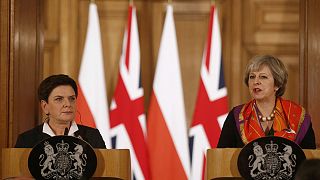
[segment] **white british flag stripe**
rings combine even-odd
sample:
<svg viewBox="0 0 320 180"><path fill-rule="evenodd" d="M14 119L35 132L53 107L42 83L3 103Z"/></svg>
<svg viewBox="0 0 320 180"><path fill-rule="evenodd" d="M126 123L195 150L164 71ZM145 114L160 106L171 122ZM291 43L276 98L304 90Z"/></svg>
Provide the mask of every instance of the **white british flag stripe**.
<svg viewBox="0 0 320 180"><path fill-rule="evenodd" d="M218 99L227 95L227 91L226 88L219 89L220 71L222 71L222 69L220 69L221 65L222 53L221 42L220 29L218 19L218 11L219 10L215 9L213 23L212 32L211 43L212 41L211 48L213 52L210 53L210 58L209 67L206 67L206 62L205 60L206 56L203 56L201 71L201 77L208 94L211 101Z"/></svg>
<svg viewBox="0 0 320 180"><path fill-rule="evenodd" d="M227 117L228 113L225 113L225 114L218 117L218 121L220 128L221 130L222 128L224 123Z"/></svg>
<svg viewBox="0 0 320 180"><path fill-rule="evenodd" d="M128 25L124 35L122 51L119 66L119 76L110 110L110 121L113 138L113 142L117 148L126 148L130 149L131 156L132 172L134 179L140 180L149 179L149 168L148 164L147 149L145 141L146 135L146 118L144 113L143 100L143 89L140 84L140 57L139 36L137 26L136 11L134 6L130 6L128 16Z"/></svg>
<svg viewBox="0 0 320 180"><path fill-rule="evenodd" d="M203 127L203 125L197 125L193 127L191 127L189 133L190 137L193 137L193 145L191 153L192 153L192 160L191 169L190 180L198 180L202 179L203 174L203 168L204 158L202 157L206 156L206 151L211 148L207 135ZM219 125L221 129L227 115L226 113L225 115L219 116L218 119Z"/></svg>
<svg viewBox="0 0 320 180"><path fill-rule="evenodd" d="M189 132L190 136L193 137L193 148L191 154L192 152L192 163L191 168L192 174L191 172L190 179L193 180L198 180L202 179L202 173L203 167L202 166L204 162L204 160L203 156L207 155L206 154L207 149L211 148L210 147L210 144L205 131L202 125L199 125L192 127Z"/></svg>
<svg viewBox="0 0 320 180"><path fill-rule="evenodd" d="M199 180L204 178L204 171L205 157L207 149L215 147L218 142L220 132L228 112L227 107L227 90L224 84L222 64L221 39L218 18L218 10L212 5L211 9L207 44L203 54L200 79L200 83L197 102L195 109L192 125L189 132L190 140L194 140L190 143L192 151L191 154L192 159L191 180Z"/></svg>
<svg viewBox="0 0 320 180"><path fill-rule="evenodd" d="M141 127L143 131L144 137L147 138L147 129L146 125L147 127L146 122L146 115L144 114L142 114L138 116L139 122Z"/></svg>
<svg viewBox="0 0 320 180"><path fill-rule="evenodd" d="M113 98L110 105L110 111L111 111L117 108L117 105L115 100Z"/></svg>
<svg viewBox="0 0 320 180"><path fill-rule="evenodd" d="M134 174L136 179L138 176L138 179L144 180L144 176L141 169L136 156L133 146L132 146L130 138L123 124L121 124L117 126L113 128L112 128L110 133L112 137L116 137L116 143L114 148L117 149L129 149L130 153L131 163L132 168L131 168L133 172L132 175ZM132 178L130 179L133 179L133 175Z"/></svg>
<svg viewBox="0 0 320 180"><path fill-rule="evenodd" d="M123 79L124 83L126 87L131 100L133 100L139 98L144 95L143 94L143 90L140 86L140 48L138 31L136 15L136 10L134 7L132 10L131 32L130 50L129 55L130 53L129 67L126 67L125 61L127 54L124 52L126 52L127 44L127 39L128 34L127 29L124 36L124 38L122 50L123 52L120 59L120 73Z"/></svg>

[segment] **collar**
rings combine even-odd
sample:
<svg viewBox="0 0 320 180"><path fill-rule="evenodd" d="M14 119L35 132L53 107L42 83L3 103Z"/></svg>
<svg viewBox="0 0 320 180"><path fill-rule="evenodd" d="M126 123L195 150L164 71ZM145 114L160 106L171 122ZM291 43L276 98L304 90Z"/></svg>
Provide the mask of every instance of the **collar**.
<svg viewBox="0 0 320 180"><path fill-rule="evenodd" d="M57 135L55 135L55 134L47 122L44 122L42 132L46 134L47 134L52 137ZM72 121L68 134L68 136L75 136L74 133L79 130L79 129L76 123L74 122L76 121Z"/></svg>
<svg viewBox="0 0 320 180"><path fill-rule="evenodd" d="M275 136L283 137L293 141L295 141L296 137L296 132L299 132L301 125L305 119L305 110L301 106L296 104L291 101L282 99L281 97L278 97L276 103L275 111L276 111L273 124L273 128L275 132L274 135ZM252 100L243 106L240 112L239 117L239 130L244 144L246 144L257 138L262 137L266 137L262 129L258 120L257 114L253 106L256 100Z"/></svg>

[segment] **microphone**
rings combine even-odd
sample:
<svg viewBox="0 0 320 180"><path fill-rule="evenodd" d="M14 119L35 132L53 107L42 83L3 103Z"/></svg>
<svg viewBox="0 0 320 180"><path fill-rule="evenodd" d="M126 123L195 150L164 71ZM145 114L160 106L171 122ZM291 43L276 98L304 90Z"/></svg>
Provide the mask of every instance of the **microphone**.
<svg viewBox="0 0 320 180"><path fill-rule="evenodd" d="M64 133L65 137L66 135L67 137L69 130L66 126Z"/></svg>

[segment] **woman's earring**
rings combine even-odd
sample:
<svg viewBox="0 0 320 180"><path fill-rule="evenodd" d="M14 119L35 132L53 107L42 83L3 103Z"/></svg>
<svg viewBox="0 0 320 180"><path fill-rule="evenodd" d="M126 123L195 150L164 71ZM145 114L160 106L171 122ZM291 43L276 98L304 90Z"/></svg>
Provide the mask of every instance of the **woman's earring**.
<svg viewBox="0 0 320 180"><path fill-rule="evenodd" d="M49 119L49 117L50 113L46 113L46 118L45 116L44 122L49 122L50 117Z"/></svg>

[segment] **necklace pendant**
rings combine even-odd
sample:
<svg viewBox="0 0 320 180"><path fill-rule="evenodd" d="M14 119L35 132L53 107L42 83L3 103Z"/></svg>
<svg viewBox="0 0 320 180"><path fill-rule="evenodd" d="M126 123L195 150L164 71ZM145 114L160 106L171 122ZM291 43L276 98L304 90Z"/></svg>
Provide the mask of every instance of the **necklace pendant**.
<svg viewBox="0 0 320 180"><path fill-rule="evenodd" d="M264 122L268 119L266 117L262 117L262 121Z"/></svg>
<svg viewBox="0 0 320 180"><path fill-rule="evenodd" d="M269 115L271 116L263 117L262 115L258 115L258 117L261 122L272 121L275 116L274 112Z"/></svg>

